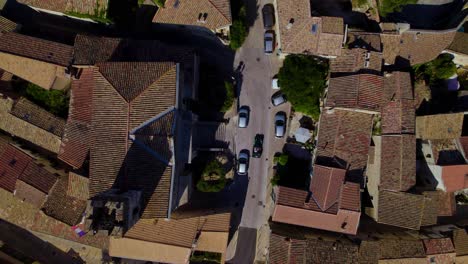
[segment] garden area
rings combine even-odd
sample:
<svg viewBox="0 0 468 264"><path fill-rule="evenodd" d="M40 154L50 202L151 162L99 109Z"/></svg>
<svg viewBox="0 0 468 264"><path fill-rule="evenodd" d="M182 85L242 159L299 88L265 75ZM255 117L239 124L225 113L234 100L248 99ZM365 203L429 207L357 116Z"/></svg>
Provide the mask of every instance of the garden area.
<svg viewBox="0 0 468 264"><path fill-rule="evenodd" d="M240 3L242 1L231 1L232 8L233 20L230 30L229 38L230 40L230 47L235 50L241 47L247 37L249 28L247 22L247 15L245 6Z"/></svg>
<svg viewBox="0 0 468 264"><path fill-rule="evenodd" d="M416 4L418 0L379 0L378 3L380 16L385 17L386 17L390 14L396 12L400 12L403 6L410 4Z"/></svg>
<svg viewBox="0 0 468 264"><path fill-rule="evenodd" d="M234 172L233 167L232 158L227 155L223 153L212 153L208 152L206 153L200 153L193 162L194 168L193 170L194 174L193 174L196 184L196 189L201 192L209 193L218 192L222 191L230 179L234 176Z"/></svg>
<svg viewBox="0 0 468 264"><path fill-rule="evenodd" d="M15 91L18 95L22 96L33 102L46 110L51 113L62 118L66 119L68 115L69 101L69 97L67 92L59 90L47 90L34 84L21 80L13 82L13 87Z"/></svg>
<svg viewBox="0 0 468 264"><path fill-rule="evenodd" d="M323 95L326 86L326 82L328 74L328 63L322 60L312 56L302 55L288 55L285 59L283 65L278 74L279 84L288 101L292 104L294 110L305 114L311 117L316 121L318 120L320 113L320 101Z"/></svg>
<svg viewBox="0 0 468 264"><path fill-rule="evenodd" d="M221 255L220 253L216 253L199 251L195 251L193 255L192 255L190 259L190 263L195 263L212 264L221 263Z"/></svg>
<svg viewBox="0 0 468 264"><path fill-rule="evenodd" d="M288 153L277 153L275 156L273 161L275 170L274 174L270 182L271 182L272 186L283 186L293 188L302 189L308 186L308 182L310 178L310 171L311 159L302 159Z"/></svg>

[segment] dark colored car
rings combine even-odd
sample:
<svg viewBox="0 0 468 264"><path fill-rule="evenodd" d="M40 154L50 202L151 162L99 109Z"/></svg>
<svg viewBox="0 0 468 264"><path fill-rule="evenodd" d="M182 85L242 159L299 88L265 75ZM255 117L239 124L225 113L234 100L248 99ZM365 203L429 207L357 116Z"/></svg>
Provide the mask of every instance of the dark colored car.
<svg viewBox="0 0 468 264"><path fill-rule="evenodd" d="M263 145L264 135L260 134L256 134L254 141L252 156L252 157L257 158L261 157L263 150Z"/></svg>
<svg viewBox="0 0 468 264"><path fill-rule="evenodd" d="M272 28L275 24L274 6L271 4L267 4L262 8L263 20L264 28L267 29L268 29Z"/></svg>
<svg viewBox="0 0 468 264"><path fill-rule="evenodd" d="M275 32L272 30L267 30L264 35L264 51L266 55L269 55L273 53L275 49L276 44L275 43Z"/></svg>

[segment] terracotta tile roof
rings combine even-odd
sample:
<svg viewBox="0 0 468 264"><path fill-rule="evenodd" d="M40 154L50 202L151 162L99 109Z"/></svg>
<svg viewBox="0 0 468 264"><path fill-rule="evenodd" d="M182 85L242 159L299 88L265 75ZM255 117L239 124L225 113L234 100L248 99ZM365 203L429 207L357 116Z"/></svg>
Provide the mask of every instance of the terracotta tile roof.
<svg viewBox="0 0 468 264"><path fill-rule="evenodd" d="M89 180L88 178L73 172L69 172L68 182L67 195L71 197L86 201L90 198L89 195Z"/></svg>
<svg viewBox="0 0 468 264"><path fill-rule="evenodd" d="M279 31L282 51L286 53L305 53L322 55L339 56L341 53L341 49L344 36L344 24L342 18L334 17L311 17L310 10L310 2L305 0L295 0L291 1L281 0L277 2L277 8Z"/></svg>
<svg viewBox="0 0 468 264"><path fill-rule="evenodd" d="M380 186L380 190L386 190L405 191L416 185L416 141L414 135L384 135L381 137L382 141L381 153Z"/></svg>
<svg viewBox="0 0 468 264"><path fill-rule="evenodd" d="M73 197L67 195L68 184L69 180L69 175L65 176L60 176L58 182L54 187L49 195L47 200L43 208L44 213L58 220L71 226L77 224L81 220L83 212L86 208L86 201L80 200Z"/></svg>
<svg viewBox="0 0 468 264"><path fill-rule="evenodd" d="M310 197L307 191L289 188L281 186L278 190L276 204L273 215L272 220L276 222L284 223L308 227L336 232L350 234L356 234L359 223L360 216L360 212L345 210L341 209L336 211L336 213L324 212L320 211L316 203Z"/></svg>
<svg viewBox="0 0 468 264"><path fill-rule="evenodd" d="M439 238L435 239L424 239L423 242L426 254L428 255L441 254L455 252L455 251L454 247L450 238Z"/></svg>
<svg viewBox="0 0 468 264"><path fill-rule="evenodd" d="M393 73L385 75L384 82L384 103L382 109L382 134L405 133L414 133L415 129L415 113L413 92L412 90L410 73L405 72L393 72Z"/></svg>
<svg viewBox="0 0 468 264"><path fill-rule="evenodd" d="M22 174L20 175L19 179L28 184L47 194L48 194L58 180L56 176L45 169L39 166L35 163L31 161L26 167Z"/></svg>
<svg viewBox="0 0 468 264"><path fill-rule="evenodd" d="M54 153L57 153L59 149L61 141L61 137L56 136L48 131L38 127L15 116L9 113L13 106L13 100L6 98L7 99L0 98L0 129L15 136L26 140L36 145Z"/></svg>
<svg viewBox="0 0 468 264"><path fill-rule="evenodd" d="M63 44L24 35L12 32L8 32L4 33L0 33L0 52L3 52L51 63L62 66L69 66L72 59L73 47Z"/></svg>
<svg viewBox="0 0 468 264"><path fill-rule="evenodd" d="M317 165L315 165L310 188L313 198L319 207L324 211L328 210L331 206L338 202L338 199L340 195L340 191L343 185L345 177L346 171L342 169L333 168Z"/></svg>
<svg viewBox="0 0 468 264"><path fill-rule="evenodd" d="M378 222L381 223L405 228L419 230L421 224L421 220L423 215L425 199L424 196L401 192L383 191L379 191Z"/></svg>
<svg viewBox="0 0 468 264"><path fill-rule="evenodd" d="M355 75L350 75L339 77L330 78L327 97L325 105L327 107L337 107L368 110L375 111L380 111L383 95L382 93L383 89L383 80L382 76L370 74L359 74Z"/></svg>
<svg viewBox="0 0 468 264"><path fill-rule="evenodd" d="M221 214L209 215L202 217L195 217L177 220L173 219L169 220L161 219L141 219L123 236L129 238L164 244L191 248L198 231L207 232L229 232L230 213Z"/></svg>
<svg viewBox="0 0 468 264"><path fill-rule="evenodd" d="M447 165L460 164L465 164L465 159L459 149L459 147L456 143L456 139L430 139L430 145L432 152L433 157L435 164L443 166Z"/></svg>
<svg viewBox="0 0 468 264"><path fill-rule="evenodd" d="M376 33L362 32L356 32L350 31L347 35L347 41L348 47L353 49L358 48L366 49L367 50L379 52L382 51L381 46L381 39L380 34Z"/></svg>
<svg viewBox="0 0 468 264"><path fill-rule="evenodd" d="M382 47L385 63L394 64L397 57L408 61L412 65L428 62L434 59L445 49L450 45L455 35L456 31L439 31L441 32L427 31L409 30L401 34L389 34L385 33L381 34Z"/></svg>
<svg viewBox="0 0 468 264"><path fill-rule="evenodd" d="M453 192L468 188L468 164L463 164L465 165L460 165L442 166L442 180L445 187L445 191L448 192Z"/></svg>
<svg viewBox="0 0 468 264"><path fill-rule="evenodd" d="M166 121L163 117L167 115L173 116L171 109L175 106L176 92L176 65L167 63L116 63L99 64L99 70L94 77L96 88L93 94L92 141L90 160L90 195L92 196L112 188L135 188L143 190L143 199L146 205L141 218L167 217L170 183L172 167L164 158L172 155L170 148L171 143L168 138L169 134L161 127L166 127L167 122L173 122L173 117ZM145 71L150 77L145 76L147 87L137 84L131 84L131 88L136 90L129 90L123 85L127 82L111 70L120 72L121 68L116 66L122 66L129 69L141 67L142 71L132 70L135 74L141 75ZM138 135L138 130L148 132L144 135ZM137 134L133 135L128 135L136 128ZM104 68L105 76L100 72ZM118 87L112 86L111 81ZM134 77L130 78L140 81Z"/></svg>
<svg viewBox="0 0 468 264"><path fill-rule="evenodd" d="M359 181L364 169L367 164L372 125L372 115L363 113L338 110L332 112L329 111L322 113L320 123L318 135L316 161L317 164L326 165L332 167L346 168L348 171L348 176L357 177Z"/></svg>
<svg viewBox="0 0 468 264"><path fill-rule="evenodd" d="M358 263L359 257L358 245L352 243L344 240L332 241L313 239L308 239L307 242L306 257L307 255L306 263L329 263L333 264L346 263Z"/></svg>
<svg viewBox="0 0 468 264"><path fill-rule="evenodd" d="M456 210L456 205L454 193L443 192L439 192L439 208L438 215L441 216L452 216L455 214Z"/></svg>
<svg viewBox="0 0 468 264"><path fill-rule="evenodd" d="M456 254L457 256L468 255L468 235L465 229L458 229L453 231L453 241L455 248Z"/></svg>
<svg viewBox="0 0 468 264"><path fill-rule="evenodd" d="M0 16L0 32L12 32L17 30L18 26L16 23L2 16Z"/></svg>
<svg viewBox="0 0 468 264"><path fill-rule="evenodd" d="M74 65L94 65L98 63L111 61L116 62L126 62L130 61L139 62L161 62L174 61L184 63L193 66L194 54L194 49L189 47L169 45L163 43L159 41L151 40L143 40L125 39L77 35L74 45Z"/></svg>
<svg viewBox="0 0 468 264"><path fill-rule="evenodd" d="M468 136L463 136L459 138L459 141L462 149L465 155L468 156Z"/></svg>
<svg viewBox="0 0 468 264"><path fill-rule="evenodd" d="M12 145L7 145L0 157L0 187L11 192L14 192L16 183L17 180L26 168L28 164L32 161L32 157L29 156Z"/></svg>
<svg viewBox="0 0 468 264"><path fill-rule="evenodd" d="M232 22L230 7L230 2L226 0L200 0L196 1L180 0L167 0L164 8L159 8L154 17L153 22L157 23L189 25L205 27L214 31L217 29L229 26Z"/></svg>
<svg viewBox="0 0 468 264"><path fill-rule="evenodd" d="M377 241L369 241L365 240L363 241L362 241L359 247L359 263L362 264L377 264L379 260L380 256L380 243Z"/></svg>
<svg viewBox="0 0 468 264"><path fill-rule="evenodd" d="M72 84L69 109L69 113L62 141L58 155L59 159L69 164L75 168L80 168L83 164L88 155L89 151L91 138L92 100L92 94L94 86L94 68L87 69L83 69L79 80L73 80Z"/></svg>
<svg viewBox="0 0 468 264"><path fill-rule="evenodd" d="M424 207L423 214L421 220L421 226L428 226L437 224L439 205L440 201L439 200L439 196L438 191L427 191L422 193L425 198L424 201Z"/></svg>
<svg viewBox="0 0 468 264"><path fill-rule="evenodd" d="M340 199L339 209L341 209L355 211L359 212L361 208L360 197L361 199L360 192L360 185L356 183L348 182L347 182L342 186L341 190Z"/></svg>
<svg viewBox="0 0 468 264"><path fill-rule="evenodd" d="M425 253L422 241L420 240L416 240L384 239L379 240L380 252L380 259L392 259L415 258L422 258L426 256Z"/></svg>
<svg viewBox="0 0 468 264"><path fill-rule="evenodd" d="M290 246L291 242L288 238L272 233L270 236L270 238L269 257L268 258L270 263L275 264L288 264L289 262L289 258Z"/></svg>
<svg viewBox="0 0 468 264"><path fill-rule="evenodd" d="M442 114L434 115L420 116L416 117L416 137L423 139L455 139L461 137L464 115L463 113L454 113L452 114Z"/></svg>
<svg viewBox="0 0 468 264"><path fill-rule="evenodd" d="M382 66L382 54L378 52L368 51L364 49L357 48L355 49L343 49L341 55L334 59L330 60L330 72L339 72L344 73L357 72L361 70L363 72L372 70L380 73ZM368 63L366 61L368 56Z"/></svg>
<svg viewBox="0 0 468 264"><path fill-rule="evenodd" d="M47 196L46 193L45 193L30 185L20 180L19 179L16 183L15 191L15 195L19 200L24 201L33 205L38 208L41 208L45 201Z"/></svg>
<svg viewBox="0 0 468 264"><path fill-rule="evenodd" d="M103 0L85 0L87 1L79 0L18 0L18 2L23 4L32 6L38 8L57 12L66 13L71 11L79 13L88 14L94 14L96 8L105 9L107 6L107 1Z"/></svg>
<svg viewBox="0 0 468 264"><path fill-rule="evenodd" d="M456 33L452 42L447 49L454 52L463 54L467 55L468 53L468 48L466 44L467 42L468 44L468 33L464 32L456 32Z"/></svg>
<svg viewBox="0 0 468 264"><path fill-rule="evenodd" d="M47 131L59 137L62 137L64 130L65 124L65 120L54 115L47 111L30 101L25 98L20 98L13 106L10 112L13 115L21 119Z"/></svg>

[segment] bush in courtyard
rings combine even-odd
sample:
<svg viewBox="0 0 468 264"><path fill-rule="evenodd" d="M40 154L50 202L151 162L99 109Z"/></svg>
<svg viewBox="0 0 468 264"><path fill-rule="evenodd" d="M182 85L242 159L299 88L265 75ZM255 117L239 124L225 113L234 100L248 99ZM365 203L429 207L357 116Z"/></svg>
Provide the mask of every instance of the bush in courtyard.
<svg viewBox="0 0 468 264"><path fill-rule="evenodd" d="M305 55L288 55L285 59L283 65L278 74L279 84L283 93L284 93L293 106L295 110L310 116L317 121L320 113L320 100L325 88L328 71L328 64L325 62L314 57Z"/></svg>
<svg viewBox="0 0 468 264"><path fill-rule="evenodd" d="M198 182L196 186L199 191L204 192L219 192L225 187L226 183L226 172L222 166L222 164L217 160L213 160L208 163L202 173L201 178Z"/></svg>
<svg viewBox="0 0 468 264"><path fill-rule="evenodd" d="M242 6L239 11L237 18L235 18L230 28L230 35L229 33L230 41L230 47L235 50L241 47L245 40L248 34L248 26L246 20L246 11L245 6Z"/></svg>
<svg viewBox="0 0 468 264"><path fill-rule="evenodd" d="M379 3L379 12L382 17L386 17L388 14L401 11L402 7L409 4L416 4L418 0L380 0Z"/></svg>
<svg viewBox="0 0 468 264"><path fill-rule="evenodd" d="M223 105L221 109L221 112L226 112L230 110L233 104L235 95L234 90L234 85L230 82L225 81L224 85L225 89L225 97Z"/></svg>
<svg viewBox="0 0 468 264"><path fill-rule="evenodd" d="M288 160L288 155L283 153L279 155L274 157L274 163L277 163L278 165L285 166L287 164Z"/></svg>
<svg viewBox="0 0 468 264"><path fill-rule="evenodd" d="M438 80L444 80L449 78L454 75L457 71L456 65L452 60L452 55L448 54L441 54L435 59L427 63L414 66L413 69L416 80L427 80L431 83Z"/></svg>

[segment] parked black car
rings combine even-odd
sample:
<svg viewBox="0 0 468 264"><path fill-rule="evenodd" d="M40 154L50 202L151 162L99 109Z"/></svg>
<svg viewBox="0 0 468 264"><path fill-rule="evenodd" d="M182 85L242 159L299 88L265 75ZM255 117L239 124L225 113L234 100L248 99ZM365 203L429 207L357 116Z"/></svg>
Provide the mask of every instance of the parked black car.
<svg viewBox="0 0 468 264"><path fill-rule="evenodd" d="M268 29L272 28L275 24L274 6L271 4L265 4L262 10L264 28L267 29Z"/></svg>
<svg viewBox="0 0 468 264"><path fill-rule="evenodd" d="M257 158L261 157L263 150L263 145L264 135L260 134L256 134L254 141L252 156L252 157Z"/></svg>

